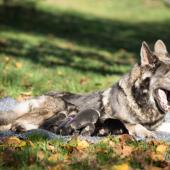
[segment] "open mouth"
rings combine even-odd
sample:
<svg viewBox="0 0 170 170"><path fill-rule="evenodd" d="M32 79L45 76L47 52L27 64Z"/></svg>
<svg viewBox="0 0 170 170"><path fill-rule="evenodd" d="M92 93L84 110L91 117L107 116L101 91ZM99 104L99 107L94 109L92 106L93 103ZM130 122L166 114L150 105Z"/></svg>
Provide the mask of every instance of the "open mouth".
<svg viewBox="0 0 170 170"><path fill-rule="evenodd" d="M170 91L163 89L160 88L156 90L156 96L155 98L157 105L159 109L160 110L164 113L168 112L170 107Z"/></svg>

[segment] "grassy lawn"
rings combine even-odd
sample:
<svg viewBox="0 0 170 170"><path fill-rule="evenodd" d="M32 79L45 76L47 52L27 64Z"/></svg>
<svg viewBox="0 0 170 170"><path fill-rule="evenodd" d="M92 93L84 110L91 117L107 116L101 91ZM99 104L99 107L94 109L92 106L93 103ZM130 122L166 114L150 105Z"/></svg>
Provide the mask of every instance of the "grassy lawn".
<svg viewBox="0 0 170 170"><path fill-rule="evenodd" d="M67 143L61 140L48 140L41 138L31 138L28 140L21 140L15 137L1 139L0 144L0 150L1 152L0 157L0 161L1 169L26 169L35 170L39 169L58 170L68 170L72 169L79 170L94 170L92 169L101 170L133 170L137 169L156 170L169 170L170 149L169 145L164 142L156 141L145 142L143 141L138 142L132 139L132 137L127 135L121 135L123 136L112 137L110 136L95 144L86 141L78 138L73 138L69 141Z"/></svg>
<svg viewBox="0 0 170 170"><path fill-rule="evenodd" d="M119 2L116 0L108 0L105 2L94 0L68 0L49 0L47 1L38 1L36 9L31 9L27 6L15 8L11 8L7 11L1 9L0 22L0 55L1 59L0 68L1 73L0 82L0 94L2 97L7 95L15 97L19 96L22 92L32 92L32 95L37 95L50 90L60 90L76 92L84 92L101 89L109 86L120 78L122 74L127 72L131 66L139 59L140 44L144 40L152 45L159 38L163 39L168 44L170 35L169 26L169 22L170 16L169 9L158 1L148 1L140 0L135 2L126 0Z"/></svg>
<svg viewBox="0 0 170 170"><path fill-rule="evenodd" d="M9 96L17 98L24 94L28 94L32 96L38 95L51 90L76 92L81 93L107 88L119 79L122 74L126 73L139 58L140 45L143 40L147 41L152 47L154 42L158 39L162 39L169 47L170 43L170 9L164 6L162 2L158 0L139 0L135 1L125 0L121 1L115 0L107 0L103 1L99 0L46 0L44 1L38 0L34 9L27 6L8 7L8 10L0 6L0 70L1 74L0 79L0 97ZM7 160L7 163L13 161L9 166L11 169L14 162L21 162L21 165L15 165L24 169L31 168L33 169L56 168L56 164L51 164L45 161L45 157L54 154L45 150L50 142L54 144L50 144L58 149L53 152L58 152L62 155L71 155L68 150L59 150L63 147L62 142L44 141L33 141L34 148L29 144L22 147L12 149L11 153L15 151L14 156L11 160ZM104 146L104 150L100 149L102 154L96 156L95 152L82 152L95 157L95 162L96 169L111 169L118 168L113 166L114 162L121 163L124 159L117 160L117 155L114 150ZM94 170L93 163L89 163L86 156L81 163L71 164L69 159L64 158L63 162L59 161L62 167L66 160L65 166L70 165L74 169L85 169L88 167ZM131 160L136 159L132 156L129 160L125 158L125 162L134 167L142 168L143 159L141 159L134 164ZM153 163L155 166L162 167L162 162L169 159L167 155L166 158L160 159L156 162L146 160L148 166ZM43 151L41 161L36 156L39 150ZM135 145L140 145L148 147L151 144L142 143L132 144ZM8 154L6 147L2 147L3 153ZM33 154L34 160L30 161L31 157L30 154ZM145 153L143 149L140 153ZM154 144L155 149L158 146Z"/></svg>

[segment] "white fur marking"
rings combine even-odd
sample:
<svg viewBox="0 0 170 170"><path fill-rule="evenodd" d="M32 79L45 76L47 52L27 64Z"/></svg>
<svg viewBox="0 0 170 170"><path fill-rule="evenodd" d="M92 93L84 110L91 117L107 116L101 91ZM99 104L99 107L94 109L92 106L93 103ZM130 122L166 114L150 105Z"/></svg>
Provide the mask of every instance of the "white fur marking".
<svg viewBox="0 0 170 170"><path fill-rule="evenodd" d="M104 108L104 110L106 114L103 115L102 119L104 120L106 118L110 117L111 119L112 115L112 111L109 100L111 93L111 88L110 88L106 90L105 90L102 95L103 98L102 99L103 104Z"/></svg>
<svg viewBox="0 0 170 170"><path fill-rule="evenodd" d="M103 92L103 97L102 102L103 100L103 105L106 106L109 104L109 100L111 89L110 87L108 90L107 88L107 90Z"/></svg>
<svg viewBox="0 0 170 170"><path fill-rule="evenodd" d="M90 129L89 125L88 127L87 125L85 128L86 131L89 131Z"/></svg>
<svg viewBox="0 0 170 170"><path fill-rule="evenodd" d="M37 125L29 124L25 124L26 131L27 130L38 129L40 127Z"/></svg>
<svg viewBox="0 0 170 170"><path fill-rule="evenodd" d="M98 114L100 118L100 113L97 109L96 111Z"/></svg>
<svg viewBox="0 0 170 170"><path fill-rule="evenodd" d="M43 101L44 103L46 98L45 96L41 96L36 99L31 99L20 103L15 107L13 111L18 115L16 116L21 116L26 113L28 113L31 109L38 108L43 104Z"/></svg>

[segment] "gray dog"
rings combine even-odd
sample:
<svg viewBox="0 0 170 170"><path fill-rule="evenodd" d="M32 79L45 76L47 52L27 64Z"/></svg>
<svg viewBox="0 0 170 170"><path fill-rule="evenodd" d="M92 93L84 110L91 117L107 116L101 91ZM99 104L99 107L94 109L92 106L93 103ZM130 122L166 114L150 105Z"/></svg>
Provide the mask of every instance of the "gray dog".
<svg viewBox="0 0 170 170"><path fill-rule="evenodd" d="M128 74L124 75L118 82L111 87L105 90L83 95L64 92L51 92L38 97L19 103L11 110L0 113L0 130L26 131L32 129L43 128L54 132L60 134L66 135L76 133L84 135L90 135L99 134L104 135L110 133L114 133L113 129L117 128L118 120L121 125L122 133L127 132L132 135L144 138L154 136L154 133L150 130L155 130L161 127L162 123L164 122L165 116L169 109L170 95L170 59L165 44L159 39L155 44L153 53L149 48L145 41L142 45L140 54L141 58L140 63L135 65Z"/></svg>

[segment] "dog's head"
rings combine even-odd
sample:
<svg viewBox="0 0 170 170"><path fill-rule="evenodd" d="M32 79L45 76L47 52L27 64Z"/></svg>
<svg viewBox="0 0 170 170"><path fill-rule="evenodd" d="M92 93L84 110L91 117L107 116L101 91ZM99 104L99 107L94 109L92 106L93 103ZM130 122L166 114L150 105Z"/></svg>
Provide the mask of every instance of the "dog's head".
<svg viewBox="0 0 170 170"><path fill-rule="evenodd" d="M170 108L170 57L167 51L167 49L163 41L159 40L155 43L154 47L154 51L151 51L149 47L146 42L143 42L142 45L141 50L141 54L140 52L141 58L140 63L133 68L130 74L130 79L132 87L132 93L136 101L140 107L144 108L144 110L151 109L153 109L157 111L162 114L167 113Z"/></svg>

